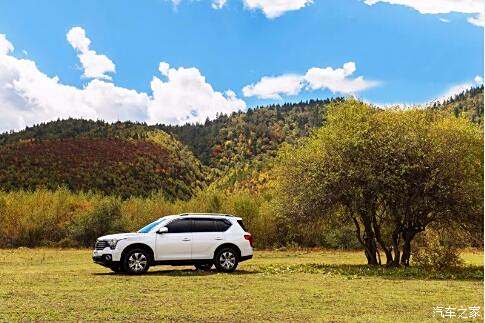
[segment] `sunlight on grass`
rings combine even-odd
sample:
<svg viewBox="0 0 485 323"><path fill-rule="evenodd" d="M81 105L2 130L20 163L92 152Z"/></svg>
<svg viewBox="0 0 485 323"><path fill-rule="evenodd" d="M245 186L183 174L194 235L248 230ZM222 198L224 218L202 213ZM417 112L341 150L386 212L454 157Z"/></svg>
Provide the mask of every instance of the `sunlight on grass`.
<svg viewBox="0 0 485 323"><path fill-rule="evenodd" d="M163 266L151 268L147 275L135 276L117 275L102 267L92 264L89 250L21 249L0 251L0 277L3 283L0 288L0 320L15 321L22 319L41 320L108 320L230 321L370 321L374 322L403 321L433 321L432 312L433 306L470 306L483 304L483 279L422 279L416 272L408 271L408 277L401 277L392 272L383 273L363 266L364 258L362 252L347 252L319 250L257 251L253 260L242 263L234 274L221 274L214 271L207 273L195 271L190 267L173 267ZM468 265L483 265L483 253L467 251L463 256Z"/></svg>

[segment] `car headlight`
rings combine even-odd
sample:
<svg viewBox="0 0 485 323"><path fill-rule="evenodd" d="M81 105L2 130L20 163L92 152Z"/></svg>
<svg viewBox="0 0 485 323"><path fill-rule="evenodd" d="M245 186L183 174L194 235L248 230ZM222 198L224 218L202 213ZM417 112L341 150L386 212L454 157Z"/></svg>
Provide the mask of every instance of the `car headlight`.
<svg viewBox="0 0 485 323"><path fill-rule="evenodd" d="M124 239L109 239L111 240L107 240L107 242L111 250L114 250L115 249L118 242L119 241Z"/></svg>

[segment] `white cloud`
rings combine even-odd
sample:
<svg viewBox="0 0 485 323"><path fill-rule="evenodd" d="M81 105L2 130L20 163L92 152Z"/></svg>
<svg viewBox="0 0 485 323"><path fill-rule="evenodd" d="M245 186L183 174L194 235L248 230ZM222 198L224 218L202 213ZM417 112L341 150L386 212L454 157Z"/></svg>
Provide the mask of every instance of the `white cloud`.
<svg viewBox="0 0 485 323"><path fill-rule="evenodd" d="M83 76L87 78L93 78L111 80L110 76L105 73L115 73L115 64L106 56L101 54L97 54L96 51L90 49L91 40L87 37L84 29L80 27L74 27L69 30L66 36L67 39L74 49L78 50L78 56L83 67L84 71Z"/></svg>
<svg viewBox="0 0 485 323"><path fill-rule="evenodd" d="M91 40L87 37L84 29L80 27L72 27L66 35L66 37L68 41L74 49L75 49L82 53L89 51L89 47L91 43Z"/></svg>
<svg viewBox="0 0 485 323"><path fill-rule="evenodd" d="M254 10L261 10L267 18L272 19L279 17L289 11L294 11L299 10L313 3L313 0L243 0L242 2L247 9ZM227 0L211 0L211 7L216 10L222 9L227 4ZM182 0L166 0L171 1L175 8L180 4Z"/></svg>
<svg viewBox="0 0 485 323"><path fill-rule="evenodd" d="M211 5L213 9L220 9L224 7L227 1L225 0L214 0Z"/></svg>
<svg viewBox="0 0 485 323"><path fill-rule="evenodd" d="M266 17L270 19L276 18L280 16L289 11L293 11L301 9L304 7L313 3L313 0L243 0L246 7L252 10L258 9L262 10Z"/></svg>
<svg viewBox="0 0 485 323"><path fill-rule="evenodd" d="M255 84L245 86L242 90L245 97L256 96L262 99L281 99L281 95L285 95L289 96L298 94L303 86L302 81L302 77L298 75L289 75L285 75L273 77L263 77L260 81Z"/></svg>
<svg viewBox="0 0 485 323"><path fill-rule="evenodd" d="M450 20L448 19L443 18L439 18L440 21L444 23L450 23Z"/></svg>
<svg viewBox="0 0 485 323"><path fill-rule="evenodd" d="M304 78L312 90L323 89L328 89L334 93L353 94L378 85L378 82L372 81L366 81L362 76L352 79L348 78L357 70L354 62L346 62L342 68L332 69L331 67L321 68L312 68L308 70Z"/></svg>
<svg viewBox="0 0 485 323"><path fill-rule="evenodd" d="M328 89L334 93L353 94L378 85L379 83L375 81L367 81L361 76L354 78L349 78L356 70L355 62L347 62L340 68L334 69L330 67L321 68L315 67L309 69L305 75L285 75L273 77L264 77L255 84L248 85L243 88L243 93L246 97L253 96L264 99L281 99L281 95L298 95L302 89L309 91L324 89Z"/></svg>
<svg viewBox="0 0 485 323"><path fill-rule="evenodd" d="M156 123L162 121L172 124L183 124L187 122L204 122L206 118L214 119L217 113L223 113L228 114L246 108L245 102L237 98L234 92L229 90L224 94L213 90L212 86L206 82L205 78L197 68L170 68L166 71L165 66L159 69L167 74L161 73L166 76L167 80L163 81L157 77L154 77L151 83L151 88L153 93L153 97L148 107L148 115L150 123Z"/></svg>
<svg viewBox="0 0 485 323"><path fill-rule="evenodd" d="M86 87L81 89L60 83L58 77L50 77L41 72L33 61L26 59L17 59L11 55L0 56L0 116L0 131L23 128L28 125L63 118L74 117L94 119L101 119L109 121L126 120L143 120L146 116L146 109L149 99L146 94L122 88L101 80L94 80L88 83Z"/></svg>
<svg viewBox="0 0 485 323"><path fill-rule="evenodd" d="M476 15L475 17L471 17L467 20L472 24L480 26L484 26L484 4L483 0L364 0L364 3L368 5L374 5L380 2L396 5L406 6L414 9L423 14L445 14L455 12L455 13L470 14Z"/></svg>
<svg viewBox="0 0 485 323"><path fill-rule="evenodd" d="M234 92L229 90L224 93L215 91L196 68L187 68L171 69L167 63L160 63L160 70L165 71L168 81L164 82L155 76L152 82L153 95L121 87L101 79L91 80L85 87L81 88L62 84L57 77L50 77L39 70L35 62L31 60L17 58L8 54L14 49L6 37L0 35L0 132L11 130L18 130L37 123L72 117L92 119L101 119L111 122L121 120L131 120L154 123L177 123L203 121L208 117L213 118L218 112L229 113L246 107L245 102L237 98ZM75 46L82 48L87 42L75 42Z"/></svg>
<svg viewBox="0 0 485 323"><path fill-rule="evenodd" d="M481 27L485 27L485 15L483 12L474 17L470 17L466 20L470 23L477 26Z"/></svg>
<svg viewBox="0 0 485 323"><path fill-rule="evenodd" d="M159 66L159 70L162 75L167 76L168 76L169 68L170 70L170 65L168 63L164 62L160 62Z"/></svg>
<svg viewBox="0 0 485 323"><path fill-rule="evenodd" d="M6 55L13 51L14 50L14 46L8 41L5 34L0 34L0 55Z"/></svg>

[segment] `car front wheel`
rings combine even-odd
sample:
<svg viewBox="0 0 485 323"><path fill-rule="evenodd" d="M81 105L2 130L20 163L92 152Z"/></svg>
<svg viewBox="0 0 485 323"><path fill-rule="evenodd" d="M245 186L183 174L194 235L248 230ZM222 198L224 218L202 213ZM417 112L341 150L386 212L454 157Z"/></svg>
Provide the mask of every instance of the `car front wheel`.
<svg viewBox="0 0 485 323"><path fill-rule="evenodd" d="M218 270L222 272L233 272L236 268L238 264L238 255L236 251L232 248L228 247L227 248L223 248L218 251L215 256L214 263L217 269Z"/></svg>
<svg viewBox="0 0 485 323"><path fill-rule="evenodd" d="M123 264L123 268L126 273L131 274L142 274L146 272L149 268L149 254L145 250L141 249L134 249L129 251L128 251L124 258Z"/></svg>

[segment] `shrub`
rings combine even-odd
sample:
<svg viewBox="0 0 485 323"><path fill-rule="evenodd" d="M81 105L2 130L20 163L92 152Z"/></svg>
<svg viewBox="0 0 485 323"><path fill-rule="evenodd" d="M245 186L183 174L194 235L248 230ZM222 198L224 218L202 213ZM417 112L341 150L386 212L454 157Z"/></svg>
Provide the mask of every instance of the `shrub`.
<svg viewBox="0 0 485 323"><path fill-rule="evenodd" d="M110 198L112 199L103 200L91 210L82 214L74 220L70 227L70 235L72 239L79 242L82 246L87 247L93 244L97 237L108 234L117 233L122 231L126 231L121 220L121 210L120 212L121 201L115 198Z"/></svg>
<svg viewBox="0 0 485 323"><path fill-rule="evenodd" d="M418 246L417 251L411 260L418 266L438 271L463 265L463 261L460 257L457 249L451 245L445 240L440 239L440 235L434 230L426 230L420 240L416 242L422 246Z"/></svg>

